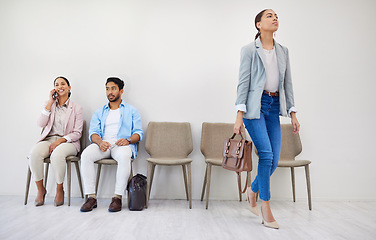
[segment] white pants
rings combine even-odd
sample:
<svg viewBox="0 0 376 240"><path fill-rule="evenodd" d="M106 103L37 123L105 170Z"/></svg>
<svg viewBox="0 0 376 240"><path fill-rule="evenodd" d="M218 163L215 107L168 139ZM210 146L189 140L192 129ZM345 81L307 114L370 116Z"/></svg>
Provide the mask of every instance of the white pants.
<svg viewBox="0 0 376 240"><path fill-rule="evenodd" d="M52 137L47 137L44 141L38 142L32 149L29 155L29 164L34 180L38 181L42 180L44 176L44 172L43 168L44 164L44 158L46 158L50 155L51 166L54 172L55 178L57 183L60 184L64 182L65 173L66 169L66 156L77 155L77 150L74 145L75 144L69 143L63 143L57 146L51 154L49 154L49 149L51 144L55 141L61 137L58 136L50 136Z"/></svg>
<svg viewBox="0 0 376 240"><path fill-rule="evenodd" d="M112 157L118 164L117 168L116 177L115 194L119 195L123 195L127 185L130 172L130 168L132 153L130 146L116 146L110 150L109 148L105 153L101 151L98 145L93 143L86 148L83 152L81 156L81 168L82 176L84 184L84 188L85 194L96 194L95 189L95 185L96 177L94 163L96 161L104 158L108 158Z"/></svg>

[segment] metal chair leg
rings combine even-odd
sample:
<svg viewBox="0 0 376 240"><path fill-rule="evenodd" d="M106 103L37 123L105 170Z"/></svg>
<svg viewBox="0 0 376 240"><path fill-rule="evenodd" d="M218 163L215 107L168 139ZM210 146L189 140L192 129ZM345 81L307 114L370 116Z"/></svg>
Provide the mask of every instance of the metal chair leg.
<svg viewBox="0 0 376 240"><path fill-rule="evenodd" d="M312 206L311 193L310 175L309 170L309 165L306 165L305 168L306 174L307 190L308 194L308 198L309 210L312 210Z"/></svg>
<svg viewBox="0 0 376 240"><path fill-rule="evenodd" d="M102 164L98 164L97 172L96 183L95 193L98 195L98 189L100 176L101 172Z"/></svg>
<svg viewBox="0 0 376 240"><path fill-rule="evenodd" d="M151 177L152 173L152 163L148 162L147 169L147 185L146 202L146 208L148 208L148 204L150 196L151 181L152 181Z"/></svg>
<svg viewBox="0 0 376 240"><path fill-rule="evenodd" d="M189 207L191 210L192 206L192 188L191 173L191 163L190 163L188 165L187 163L188 179L189 197Z"/></svg>
<svg viewBox="0 0 376 240"><path fill-rule="evenodd" d="M189 196L187 182L187 174L186 167L187 166L183 165L182 166L184 181L185 188L187 201L189 201Z"/></svg>
<svg viewBox="0 0 376 240"><path fill-rule="evenodd" d="M208 209L209 197L210 189L211 177L211 173L212 165L213 164L209 163L207 165L207 176L206 183L207 181L206 192L206 209Z"/></svg>
<svg viewBox="0 0 376 240"><path fill-rule="evenodd" d="M203 201L204 193L205 195L205 190L207 182L206 179L207 181L207 171L208 167L206 166L209 164L206 164L205 173L203 184L201 197L201 201Z"/></svg>
<svg viewBox="0 0 376 240"><path fill-rule="evenodd" d="M152 164L151 167L152 167L151 170L151 177L150 181L151 179L150 184L150 191L151 191L153 181L155 169L156 165L154 164ZM149 198L150 196L150 192L149 193Z"/></svg>
<svg viewBox="0 0 376 240"><path fill-rule="evenodd" d="M45 166L45 173L44 184L44 188L47 189L46 187L47 183L48 173L49 167L49 163L46 163Z"/></svg>
<svg viewBox="0 0 376 240"><path fill-rule="evenodd" d="M26 189L25 194L24 205L28 204L27 203L29 191L31 179L31 171L29 166L28 165L28 170L26 184Z"/></svg>
<svg viewBox="0 0 376 240"><path fill-rule="evenodd" d="M67 162L67 177L68 193L68 206L70 206L71 194L71 161L67 161L66 164Z"/></svg>
<svg viewBox="0 0 376 240"><path fill-rule="evenodd" d="M296 202L296 198L295 185L295 176L294 167L291 167L291 174L292 186L293 198L293 202Z"/></svg>
<svg viewBox="0 0 376 240"><path fill-rule="evenodd" d="M84 196L82 184L81 176L78 162L74 162L75 164L77 175L78 180L81 193L81 197L84 198Z"/></svg>
<svg viewBox="0 0 376 240"><path fill-rule="evenodd" d="M131 168L129 180L130 182L130 180L133 176L133 159L131 159L131 163L129 164L131 164Z"/></svg>

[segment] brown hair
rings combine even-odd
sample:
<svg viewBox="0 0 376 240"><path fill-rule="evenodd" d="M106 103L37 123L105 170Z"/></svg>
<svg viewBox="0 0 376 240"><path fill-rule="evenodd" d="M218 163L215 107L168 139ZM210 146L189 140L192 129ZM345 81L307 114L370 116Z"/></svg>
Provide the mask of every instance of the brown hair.
<svg viewBox="0 0 376 240"><path fill-rule="evenodd" d="M264 13L267 9L265 9L263 10L256 15L255 20L255 26L258 32L257 33L255 37L255 40L261 35L260 30L257 26L257 23L261 21L261 19Z"/></svg>

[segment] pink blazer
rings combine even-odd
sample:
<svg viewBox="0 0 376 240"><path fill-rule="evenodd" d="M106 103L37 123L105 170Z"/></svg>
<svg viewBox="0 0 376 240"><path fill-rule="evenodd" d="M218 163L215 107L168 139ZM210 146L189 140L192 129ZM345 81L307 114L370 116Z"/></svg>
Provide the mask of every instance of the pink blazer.
<svg viewBox="0 0 376 240"><path fill-rule="evenodd" d="M66 117L65 122L65 136L69 137L79 153L80 150L80 139L82 135L83 123L83 118L82 107L71 100L70 99L67 109ZM42 113L41 114L37 122L38 126L44 128L40 138L38 142L39 142L45 139L51 130L54 122L56 104L52 104L51 109L51 114L48 116Z"/></svg>

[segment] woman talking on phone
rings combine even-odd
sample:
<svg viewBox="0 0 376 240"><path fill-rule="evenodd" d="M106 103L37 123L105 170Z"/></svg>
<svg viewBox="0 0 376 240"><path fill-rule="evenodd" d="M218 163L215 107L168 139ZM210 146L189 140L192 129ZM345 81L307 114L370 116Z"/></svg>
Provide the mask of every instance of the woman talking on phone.
<svg viewBox="0 0 376 240"><path fill-rule="evenodd" d="M49 98L47 103L43 109L37 122L39 126L43 128L39 141L32 149L29 155L29 165L38 190L37 196L35 200L35 206L40 206L44 204L46 192L43 183L43 168L44 158L50 157L51 166L54 172L57 185L55 198L54 202L55 206L60 206L64 204L64 194L63 185L66 168L66 156L75 155L80 151L80 139L82 134L83 122L83 116L81 106L75 103L69 98L71 94L71 87L69 81L64 77L59 76L54 81L54 88L49 93Z"/></svg>
<svg viewBox="0 0 376 240"><path fill-rule="evenodd" d="M272 9L265 9L258 14L255 18L255 26L257 30L255 41L243 47L241 51L241 57L236 105L237 115L234 127L234 132L240 134L244 124L258 152L259 160L257 176L247 190L247 196L249 204L249 208L255 215L259 216L256 200L256 193L259 192L259 196L262 201L261 209L262 219L262 223L267 227L278 229L279 227L271 212L270 203L270 177L277 167L280 155L281 143L281 132L279 116L290 116L294 133L298 133L300 126L296 117L290 68L288 49L275 41L273 35L278 29L279 23L277 15Z"/></svg>

